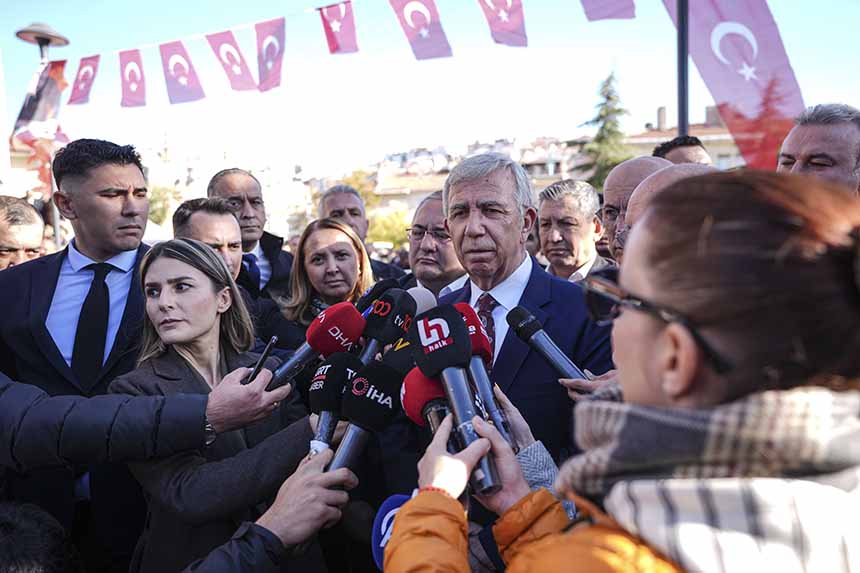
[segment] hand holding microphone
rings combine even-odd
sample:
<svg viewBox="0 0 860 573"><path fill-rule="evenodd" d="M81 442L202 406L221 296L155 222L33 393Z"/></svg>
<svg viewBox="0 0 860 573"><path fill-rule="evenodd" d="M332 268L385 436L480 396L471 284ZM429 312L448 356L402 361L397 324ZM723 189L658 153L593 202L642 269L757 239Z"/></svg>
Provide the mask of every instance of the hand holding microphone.
<svg viewBox="0 0 860 573"><path fill-rule="evenodd" d="M434 308L416 317L411 339L413 356L418 367L426 377L441 379L448 404L453 414L455 428L462 444L467 448L479 438L472 425L472 419L476 416L475 403L465 368L470 364L471 352L467 328L459 312L449 305ZM471 483L475 493L488 494L500 488L498 478L492 459L485 456L480 459L472 474Z"/></svg>
<svg viewBox="0 0 860 573"><path fill-rule="evenodd" d="M360 360L355 355L348 353L335 353L318 367L311 381L309 389L309 400L311 412L318 416L314 437L310 445L311 452L317 452L331 447L340 436L335 436L339 425L342 397L346 387L351 385L353 379L362 367Z"/></svg>

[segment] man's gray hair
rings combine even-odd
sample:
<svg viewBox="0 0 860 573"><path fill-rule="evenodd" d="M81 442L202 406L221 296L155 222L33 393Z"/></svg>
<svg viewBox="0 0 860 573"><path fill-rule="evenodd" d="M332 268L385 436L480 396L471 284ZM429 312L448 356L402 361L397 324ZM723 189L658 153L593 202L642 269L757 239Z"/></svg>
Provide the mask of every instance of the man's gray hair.
<svg viewBox="0 0 860 573"><path fill-rule="evenodd" d="M527 208L535 208L532 188L527 173L519 164L506 155L493 152L478 155L465 159L451 170L444 184L442 196L443 200L443 210L447 217L450 192L454 186L463 182L472 181L485 177L500 169L507 169L511 172L516 184L514 195L520 215L522 216Z"/></svg>
<svg viewBox="0 0 860 573"><path fill-rule="evenodd" d="M358 191L350 185L342 184L338 184L324 191L320 197L319 202L319 214L320 218L325 218L326 214L324 208L328 198L336 194L351 194L358 198L362 205L363 210L364 208L364 203L363 199Z"/></svg>
<svg viewBox="0 0 860 573"><path fill-rule="evenodd" d="M846 104L832 103L830 104L820 104L806 108L795 120L796 125L830 125L844 123L852 123L860 129L860 110Z"/></svg>
<svg viewBox="0 0 860 573"><path fill-rule="evenodd" d="M586 218L592 218L597 215L600 208L599 196L594 187L584 181L566 179L553 183L540 192L539 197L539 207L545 201L551 200L557 201L569 196L573 198L577 212Z"/></svg>
<svg viewBox="0 0 860 573"><path fill-rule="evenodd" d="M431 193L422 199L419 203L415 210L416 215L420 210L427 202L436 200L441 201L443 200L443 192L440 190Z"/></svg>
<svg viewBox="0 0 860 573"><path fill-rule="evenodd" d="M25 199L8 196L0 196L0 221L10 226L16 226L37 224L44 225L42 217L38 210L30 204Z"/></svg>

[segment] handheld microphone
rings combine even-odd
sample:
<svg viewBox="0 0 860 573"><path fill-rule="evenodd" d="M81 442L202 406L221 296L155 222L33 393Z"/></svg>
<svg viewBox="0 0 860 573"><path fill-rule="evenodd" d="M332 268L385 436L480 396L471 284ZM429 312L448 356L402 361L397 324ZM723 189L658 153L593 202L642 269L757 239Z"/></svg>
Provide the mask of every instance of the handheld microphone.
<svg viewBox="0 0 860 573"><path fill-rule="evenodd" d="M472 350L468 371L478 396L483 404L489 418L506 442L515 448L510 432L510 427L507 419L499 407L493 391L493 384L490 380L485 366L493 362L493 350L480 319L472 307L466 303L456 303L455 307L462 315L468 329Z"/></svg>
<svg viewBox="0 0 860 573"><path fill-rule="evenodd" d="M506 319L509 325L521 340L525 342L543 356L562 378L576 378L588 380L589 378L563 353L542 328L542 326L528 310L521 306L517 306L507 314Z"/></svg>
<svg viewBox="0 0 860 573"><path fill-rule="evenodd" d="M329 472L343 467L352 468L366 446L372 432L379 432L389 425L399 411L400 403L398 399L400 391L401 377L396 371L378 361L373 361L361 369L344 392L341 407L342 414L350 423L329 467Z"/></svg>
<svg viewBox="0 0 860 573"><path fill-rule="evenodd" d="M383 571L384 551L393 530L394 519L402 506L411 499L411 496L403 494L394 494L388 498L381 504L380 508L375 517L373 525L371 547L374 560L379 570Z"/></svg>
<svg viewBox="0 0 860 573"><path fill-rule="evenodd" d="M318 367L312 379L309 389L309 402L311 411L319 416L317 430L314 437L310 443L310 451L316 453L325 449L331 447L337 424L340 418L341 402L344 390L363 366L357 356L349 353L342 352L333 354L322 364Z"/></svg>
<svg viewBox="0 0 860 573"><path fill-rule="evenodd" d="M376 300L386 291L392 288L399 287L399 282L395 279L390 278L378 281L364 292L355 304L355 306L359 312L363 314L367 309L371 307Z"/></svg>
<svg viewBox="0 0 860 573"><path fill-rule="evenodd" d="M415 315L436 305L435 298L430 291L422 287L415 287L407 291L397 288L391 288L382 293L367 311L364 335L367 341L360 358L364 364L368 364L385 345L392 344L407 333Z"/></svg>
<svg viewBox="0 0 860 573"><path fill-rule="evenodd" d="M464 368L468 366L471 356L471 349L468 340L468 330L460 314L450 305L442 305L417 316L412 334L413 358L423 374L431 378L440 377L449 406L454 416L455 427L459 435L461 444L466 447L480 438L472 424L472 419L476 414L473 394ZM484 495L492 494L500 489L501 485L492 456L486 455L479 462L473 471L470 481L475 492Z"/></svg>
<svg viewBox="0 0 860 573"><path fill-rule="evenodd" d="M416 367L408 373L401 388L401 404L404 412L411 421L420 427L428 427L434 435L444 419L450 412L443 387L438 380L427 377ZM453 454L463 449L460 443L458 433L454 432L449 438L447 446L448 451Z"/></svg>
<svg viewBox="0 0 860 573"><path fill-rule="evenodd" d="M351 303L345 301L331 306L320 313L309 326L306 335L306 342L299 347L292 357L275 370L269 386L269 390L282 385L296 376L302 369L321 355L325 357L336 352L345 352L351 350L360 337L365 325L365 321Z"/></svg>

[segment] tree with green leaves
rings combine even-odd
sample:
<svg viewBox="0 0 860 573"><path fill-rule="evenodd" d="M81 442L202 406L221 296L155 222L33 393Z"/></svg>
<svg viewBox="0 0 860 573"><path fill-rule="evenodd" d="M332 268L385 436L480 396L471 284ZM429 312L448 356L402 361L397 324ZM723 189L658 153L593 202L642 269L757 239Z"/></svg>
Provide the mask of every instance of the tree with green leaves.
<svg viewBox="0 0 860 573"><path fill-rule="evenodd" d="M623 143L624 135L620 127L620 117L628 113L621 105L620 98L615 87L614 71L602 82L599 92L602 99L597 106L597 115L582 125L597 126L597 131L593 139L585 145L583 150L589 161L577 169L581 171L593 172L588 181L594 187L601 190L608 173L617 165L630 157Z"/></svg>

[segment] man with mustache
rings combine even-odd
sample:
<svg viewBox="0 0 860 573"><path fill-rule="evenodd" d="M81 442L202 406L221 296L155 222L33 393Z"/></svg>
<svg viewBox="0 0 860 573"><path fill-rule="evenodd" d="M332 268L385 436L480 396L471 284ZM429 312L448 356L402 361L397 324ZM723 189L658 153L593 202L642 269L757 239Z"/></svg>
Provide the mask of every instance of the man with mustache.
<svg viewBox="0 0 860 573"><path fill-rule="evenodd" d="M400 280L403 288L410 288L419 285L428 289L438 298L461 288L468 278L457 256L449 234L445 227L445 219L442 207L442 191L436 191L425 198L416 209L411 225L407 231L410 243L409 262L413 273Z"/></svg>
<svg viewBox="0 0 860 573"><path fill-rule="evenodd" d="M519 409L534 432L556 459L564 459L570 452L569 434L571 410L565 389L558 382L558 375L544 359L511 331L505 317L515 306L522 305L532 313L559 347L582 369L601 374L612 367L609 330L593 323L588 318L581 289L569 282L550 276L526 253L525 242L536 216L531 186L526 173L518 164L503 154L488 153L467 158L450 172L443 189L443 205L446 215L446 228L451 236L454 249L469 278L463 288L441 298L440 303L468 302L476 310L486 329L492 345L494 358L490 377Z"/></svg>
<svg viewBox="0 0 860 573"><path fill-rule="evenodd" d="M0 370L10 378L36 385L52 396L68 395L89 396L104 394L112 379L134 369L144 303L137 268L147 248L142 242L149 210L148 188L141 160L134 147L85 138L73 142L57 153L52 167L58 190L53 197L61 214L71 222L75 238L63 251L16 266L0 273L0 296L7 304L0 318ZM145 506L139 487L122 464L96 464L40 470L26 474L6 473L5 499L35 503L52 514L73 534L89 571L125 571L144 520Z"/></svg>
<svg viewBox="0 0 860 573"><path fill-rule="evenodd" d="M540 231L541 249L549 264L546 270L554 276L574 282L580 281L592 273L598 273L615 267L614 263L598 255L596 244L603 235L604 229L598 213L600 207L598 194L592 186L585 182L567 179L551 184L539 193L539 210L538 227Z"/></svg>

